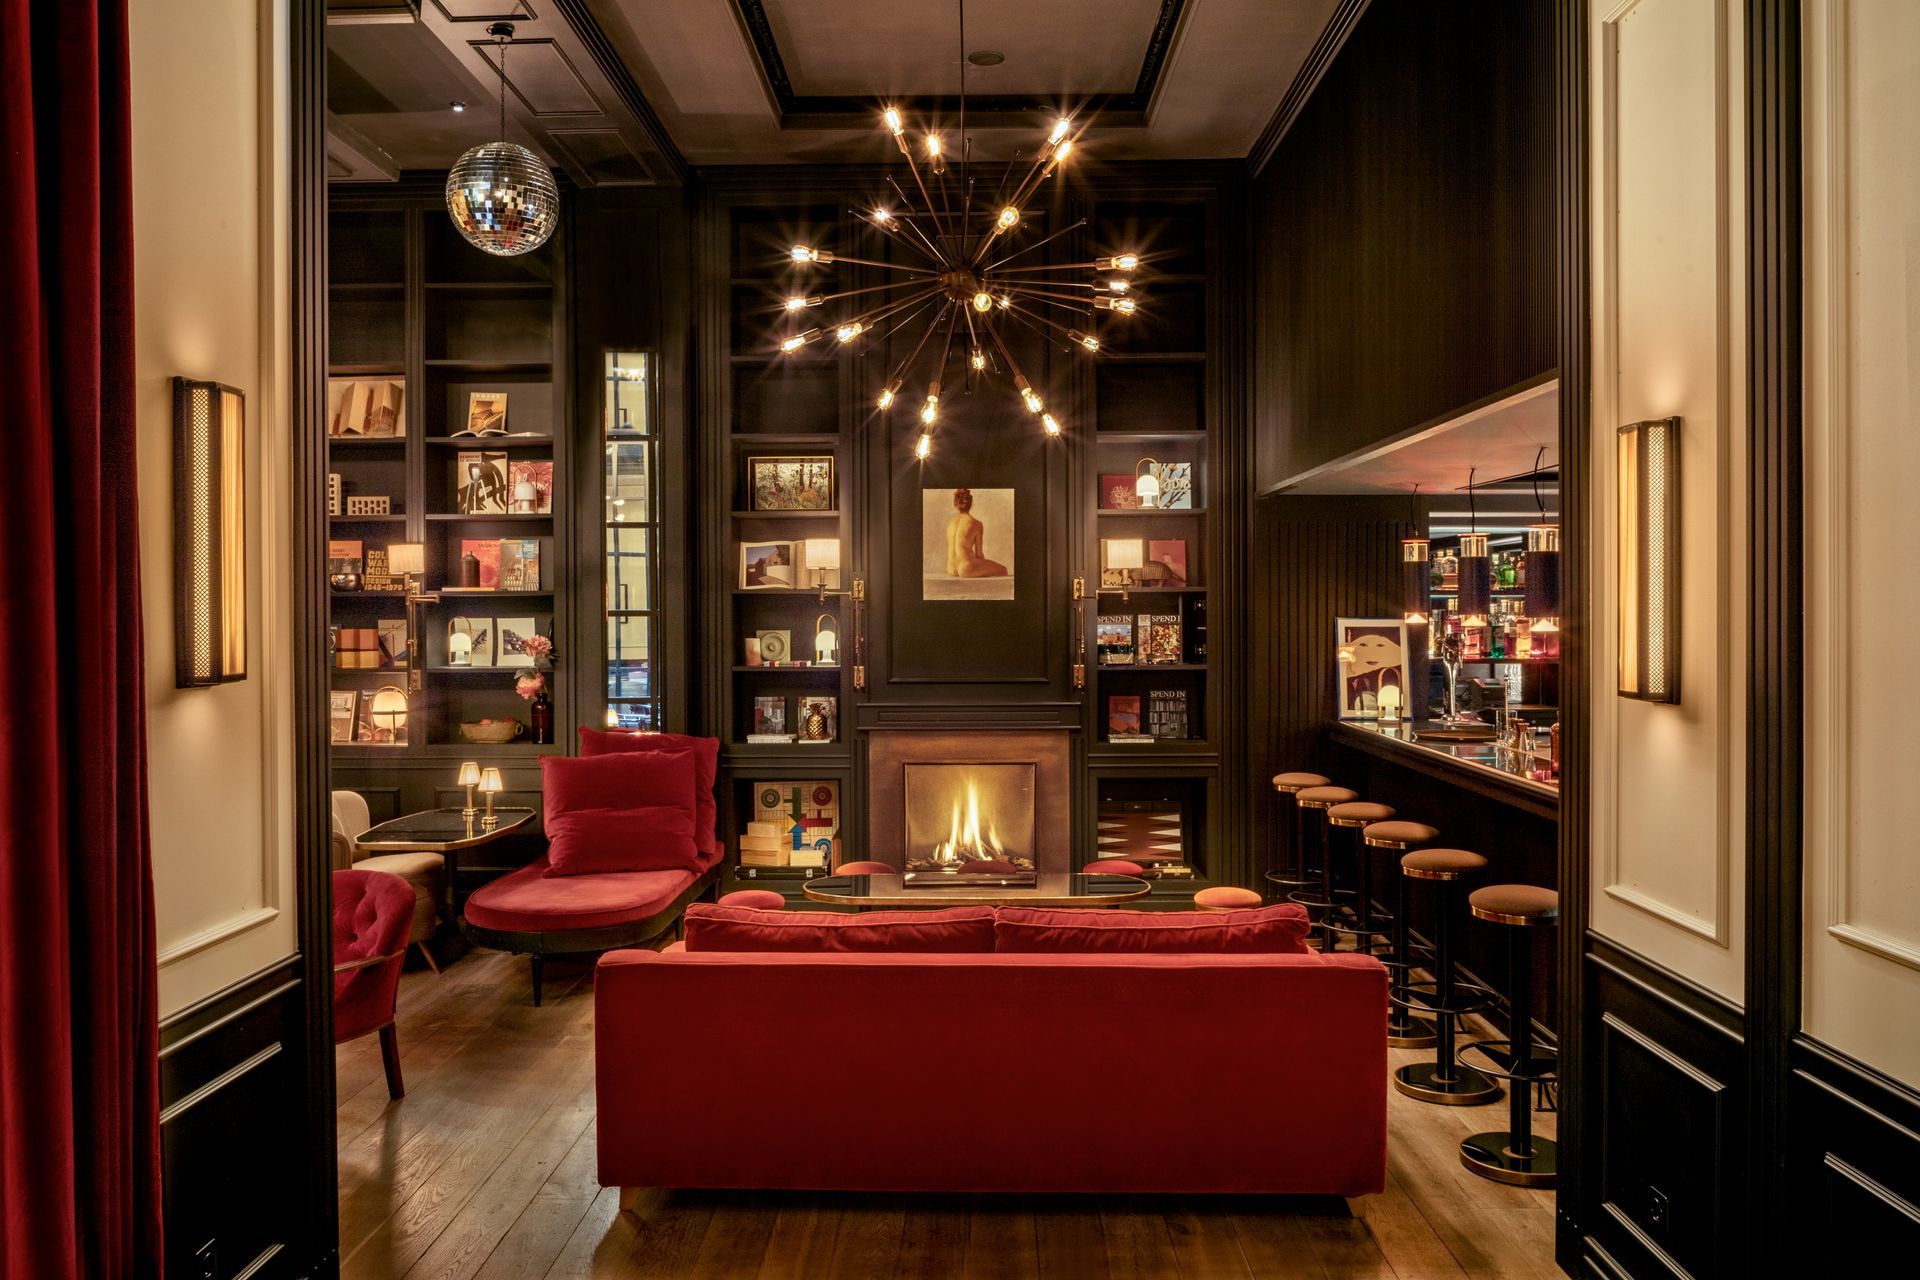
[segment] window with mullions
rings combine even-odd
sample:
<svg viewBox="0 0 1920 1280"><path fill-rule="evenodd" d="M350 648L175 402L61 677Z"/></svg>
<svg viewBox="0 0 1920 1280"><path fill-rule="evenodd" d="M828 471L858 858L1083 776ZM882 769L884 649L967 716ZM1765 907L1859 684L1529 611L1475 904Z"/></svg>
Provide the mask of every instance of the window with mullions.
<svg viewBox="0 0 1920 1280"><path fill-rule="evenodd" d="M606 720L607 726L631 730L659 728L659 690L652 661L658 579L659 511L657 480L657 437L653 412L653 358L649 352L608 352L604 363L603 466L606 641Z"/></svg>

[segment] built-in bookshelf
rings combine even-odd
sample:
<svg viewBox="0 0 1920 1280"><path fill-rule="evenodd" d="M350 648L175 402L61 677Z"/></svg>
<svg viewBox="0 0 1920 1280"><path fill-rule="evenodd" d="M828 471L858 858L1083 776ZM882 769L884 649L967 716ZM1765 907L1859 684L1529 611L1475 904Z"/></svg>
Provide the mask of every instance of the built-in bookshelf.
<svg viewBox="0 0 1920 1280"><path fill-rule="evenodd" d="M547 678L554 719L551 746L533 741L531 706L513 688L526 636L546 636L564 662L570 650L564 564L571 453L566 423L563 278L558 240L531 254L502 260L468 246L436 206L396 199L391 206L335 207L330 216L329 502L339 499L339 514L330 515L329 580L353 585L331 591L329 629L336 771L463 759L505 764L567 749L574 721L564 681ZM420 545L419 600L412 611L420 635L407 637L408 600L392 547ZM517 720L523 732L506 744L469 741L463 724ZM419 671L410 671L408 638L415 639ZM531 786L532 773L516 771L515 788Z"/></svg>

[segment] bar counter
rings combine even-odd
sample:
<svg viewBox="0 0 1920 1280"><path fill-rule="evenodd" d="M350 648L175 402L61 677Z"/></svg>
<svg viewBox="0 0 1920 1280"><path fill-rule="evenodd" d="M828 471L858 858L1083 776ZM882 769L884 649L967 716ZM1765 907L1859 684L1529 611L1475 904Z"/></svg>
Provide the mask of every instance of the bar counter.
<svg viewBox="0 0 1920 1280"><path fill-rule="evenodd" d="M1452 741L1427 737L1423 731L1440 728L1436 723L1404 723L1384 727L1373 721L1340 721L1334 725L1334 741L1460 786L1469 791L1557 822L1559 811L1559 783L1550 777L1548 752L1539 749L1524 764L1491 741Z"/></svg>

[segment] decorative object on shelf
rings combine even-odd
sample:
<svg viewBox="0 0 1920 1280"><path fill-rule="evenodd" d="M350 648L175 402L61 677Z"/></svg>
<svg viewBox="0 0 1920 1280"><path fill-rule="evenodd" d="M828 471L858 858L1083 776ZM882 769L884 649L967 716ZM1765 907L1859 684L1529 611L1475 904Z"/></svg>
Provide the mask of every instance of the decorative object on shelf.
<svg viewBox="0 0 1920 1280"><path fill-rule="evenodd" d="M407 743L408 697L406 691L397 686L387 685L371 691L367 700L371 725L371 737L367 740L377 745L401 746Z"/></svg>
<svg viewBox="0 0 1920 1280"><path fill-rule="evenodd" d="M962 489L923 488L922 601L1014 601L1015 583L1010 566L1015 558L1015 490L1010 488Z"/></svg>
<svg viewBox="0 0 1920 1280"><path fill-rule="evenodd" d="M1339 671L1338 715L1343 719L1371 719L1377 717L1379 689L1390 684L1406 689L1406 624L1400 619L1340 618L1336 620L1336 653Z"/></svg>
<svg viewBox="0 0 1920 1280"><path fill-rule="evenodd" d="M904 208L876 207L867 214L868 222L917 258L911 265L845 257L804 244L793 245L790 258L801 267L847 262L895 274L894 281L878 286L886 300L867 310L822 327L798 328L780 343L780 352L792 354L830 333L843 346L879 330L885 321L903 316L887 329L888 336L916 323L924 326L909 355L891 370L876 399L883 413L893 407L921 354L944 327L938 358L927 373L924 396L917 385L910 393L922 425L913 453L922 461L930 455L946 372L958 338L966 343L964 376L969 380L999 365L1047 438L1058 437L1063 428L1014 361L1002 333L1013 322L1092 354L1101 348L1092 320L1100 310L1127 317L1139 308L1127 281L1141 260L1136 253L1122 253L1073 264L1014 264L1051 240L1083 224L1079 222L1017 248L1009 248L1041 183L1056 173L1077 145L1073 122L1064 116L1053 124L1027 172L995 206L974 210L969 141L965 133L966 66L961 64L958 169L950 192L945 140L938 131L921 131L927 171L922 170L900 109L887 105L881 117L906 162L919 205L896 183ZM827 295L797 292L784 301L789 313L798 316L856 291ZM1108 272L1102 280L1072 280L1055 272ZM1074 322L1063 325L1048 312L1065 312Z"/></svg>
<svg viewBox="0 0 1920 1280"><path fill-rule="evenodd" d="M447 661L450 667L490 667L494 665L494 627L492 619L461 616L448 619Z"/></svg>
<svg viewBox="0 0 1920 1280"><path fill-rule="evenodd" d="M834 459L831 455L815 456L752 457L747 460L750 485L750 510L758 512L827 511L834 508Z"/></svg>
<svg viewBox="0 0 1920 1280"><path fill-rule="evenodd" d="M820 602L825 604L829 591L839 587L841 561L841 544L839 538L808 538L801 544L800 559L811 585L818 589Z"/></svg>
<svg viewBox="0 0 1920 1280"><path fill-rule="evenodd" d="M752 709L752 728L747 740L751 743L776 743L793 741L793 735L788 733L786 727L786 698L782 695L758 695L753 698Z"/></svg>
<svg viewBox="0 0 1920 1280"><path fill-rule="evenodd" d="M1403 699L1399 686L1389 684L1380 688L1377 697L1378 718L1381 725L1386 726L1400 723L1403 717Z"/></svg>
<svg viewBox="0 0 1920 1280"><path fill-rule="evenodd" d="M552 654L551 640L537 632L537 620L529 616L496 618L497 648L496 665L507 668L533 668Z"/></svg>
<svg viewBox="0 0 1920 1280"><path fill-rule="evenodd" d="M460 584L463 589L479 589L481 585L481 562L476 553L471 541L463 540L460 564Z"/></svg>
<svg viewBox="0 0 1920 1280"><path fill-rule="evenodd" d="M476 761L465 761L459 767L455 784L464 788L465 800L461 815L470 826L478 813L474 801L475 790L481 779L480 767Z"/></svg>
<svg viewBox="0 0 1920 1280"><path fill-rule="evenodd" d="M1621 428L1617 435L1618 581L1619 636L1618 691L1621 696L1652 702L1680 702L1680 607L1677 595L1680 559L1678 450L1682 419L1671 417L1638 422Z"/></svg>
<svg viewBox="0 0 1920 1280"><path fill-rule="evenodd" d="M549 514L552 509L553 463L550 459L522 459L511 462L509 512L515 514Z"/></svg>
<svg viewBox="0 0 1920 1280"><path fill-rule="evenodd" d="M455 498L457 513L465 515L508 514L507 454L495 452L462 452L457 455L455 472L456 486Z"/></svg>
<svg viewBox="0 0 1920 1280"><path fill-rule="evenodd" d="M1157 567L1165 570L1166 578L1174 584L1184 585L1188 582L1187 545L1184 539L1161 539L1147 542L1146 567Z"/></svg>
<svg viewBox="0 0 1920 1280"><path fill-rule="evenodd" d="M1164 614L1139 614L1136 621L1136 646L1138 663L1148 665L1164 665L1179 664L1182 655L1181 621L1178 615Z"/></svg>
<svg viewBox="0 0 1920 1280"><path fill-rule="evenodd" d="M376 630L379 664L382 669L404 669L409 663L410 651L408 621L403 618L388 618L379 620Z"/></svg>
<svg viewBox="0 0 1920 1280"><path fill-rule="evenodd" d="M406 590L405 582L392 574L388 548L370 548L365 550L361 588L368 591L391 592L400 593Z"/></svg>
<svg viewBox="0 0 1920 1280"><path fill-rule="evenodd" d="M509 22L495 22L486 31L496 41L500 87L499 140L474 147L463 154L449 172L444 193L450 217L462 236L477 248L499 257L529 253L548 241L558 223L558 188L550 170L530 149L506 140L506 55L515 27Z"/></svg>
<svg viewBox="0 0 1920 1280"><path fill-rule="evenodd" d="M341 626L333 629L334 666L343 670L373 670L381 667L380 637L378 627L357 627Z"/></svg>
<svg viewBox="0 0 1920 1280"><path fill-rule="evenodd" d="M329 695L330 729L330 742L337 744L353 742L357 693L352 690L332 690Z"/></svg>
<svg viewBox="0 0 1920 1280"><path fill-rule="evenodd" d="M174 502L176 686L181 688L204 687L246 679L246 533L245 404L243 392L220 383L173 378L174 456Z"/></svg>
<svg viewBox="0 0 1920 1280"><path fill-rule="evenodd" d="M338 591L355 591L362 588L363 544L359 540L335 539L328 542L328 580L331 587Z"/></svg>
<svg viewBox="0 0 1920 1280"><path fill-rule="evenodd" d="M1116 582L1122 593L1123 602L1129 599L1136 572L1145 567L1145 541L1138 538L1102 539L1103 566L1102 573L1102 586L1108 585L1108 573L1117 574Z"/></svg>
<svg viewBox="0 0 1920 1280"><path fill-rule="evenodd" d="M1421 521L1418 500L1419 483L1413 485L1411 523L1416 533L1400 541L1402 573L1403 619L1409 626L1428 626L1432 583L1431 546L1429 538L1419 535Z"/></svg>
<svg viewBox="0 0 1920 1280"><path fill-rule="evenodd" d="M391 438L403 434L405 391L405 381L392 378L354 379L340 378L329 380L329 436L336 438Z"/></svg>
<svg viewBox="0 0 1920 1280"><path fill-rule="evenodd" d="M328 513L330 517L342 515L343 499L343 479L341 474L337 472L329 472L327 481L328 503Z"/></svg>
<svg viewBox="0 0 1920 1280"><path fill-rule="evenodd" d="M799 705L799 741L805 743L830 743L835 741L837 736L837 698L823 695L808 695L801 697Z"/></svg>
<svg viewBox="0 0 1920 1280"><path fill-rule="evenodd" d="M751 590L789 590L797 585L797 545L794 541L742 542L740 551L739 586Z"/></svg>
<svg viewBox="0 0 1920 1280"><path fill-rule="evenodd" d="M1159 505L1158 501L1161 493L1161 485L1157 471L1158 463L1154 458L1143 458L1136 464L1134 490L1140 509L1153 509Z"/></svg>
<svg viewBox="0 0 1920 1280"><path fill-rule="evenodd" d="M1462 628L1484 629L1490 625L1491 575L1487 536L1477 531L1477 509L1475 498L1475 468L1471 470L1467 490L1469 502L1470 531L1460 536L1457 607Z"/></svg>
<svg viewBox="0 0 1920 1280"><path fill-rule="evenodd" d="M1145 732L1155 740L1185 740L1190 737L1188 692L1182 689L1168 690L1151 690L1146 694Z"/></svg>
<svg viewBox="0 0 1920 1280"><path fill-rule="evenodd" d="M421 592L418 579L425 573L425 545L421 543L394 543L387 548L390 570L401 577L406 585L406 603L409 644L408 685L410 693L420 693L424 686L423 667L418 650L420 630L419 610L421 606L437 602L440 597L435 593Z"/></svg>
<svg viewBox="0 0 1920 1280"><path fill-rule="evenodd" d="M1102 616L1096 618L1095 627L1097 661L1103 667L1135 665L1134 622L1132 616L1114 617Z"/></svg>
<svg viewBox="0 0 1920 1280"><path fill-rule="evenodd" d="M507 435L507 415L508 393L503 391L469 392L467 425L453 435L474 437L493 436Z"/></svg>
<svg viewBox="0 0 1920 1280"><path fill-rule="evenodd" d="M1151 473L1158 486L1156 501L1153 505L1160 510L1186 510L1192 508L1192 462L1179 462L1153 463Z"/></svg>
<svg viewBox="0 0 1920 1280"><path fill-rule="evenodd" d="M345 501L345 514L350 517L379 516L391 514L391 497L386 495L349 496Z"/></svg>
<svg viewBox="0 0 1920 1280"><path fill-rule="evenodd" d="M1142 717L1142 698L1138 695L1111 695L1107 700L1107 742L1151 742L1153 737L1143 732Z"/></svg>
<svg viewBox="0 0 1920 1280"><path fill-rule="evenodd" d="M780 630L761 630L756 633L761 664L773 666L787 665L792 661L791 638L791 631L782 629Z"/></svg>
<svg viewBox="0 0 1920 1280"><path fill-rule="evenodd" d="M495 799L504 789L502 777L497 767L490 766L483 769L479 785L479 789L485 798L485 809L482 819L482 830L490 832L498 826L498 819L494 813Z"/></svg>
<svg viewBox="0 0 1920 1280"><path fill-rule="evenodd" d="M824 666L836 664L838 660L838 647L837 622L831 614L822 612L817 616L815 625L814 648L815 662Z"/></svg>
<svg viewBox="0 0 1920 1280"><path fill-rule="evenodd" d="M759 667L763 665L763 660L758 636L742 637L743 649L743 665L747 667Z"/></svg>
<svg viewBox="0 0 1920 1280"><path fill-rule="evenodd" d="M545 745L553 741L553 710L546 673L540 670L524 670L516 677L515 692L530 704L531 737L534 744ZM544 637L532 637L528 639L544 639Z"/></svg>
<svg viewBox="0 0 1920 1280"><path fill-rule="evenodd" d="M462 585L485 590L496 590L500 589L502 549L502 538L462 539L460 544L462 549ZM468 582L468 567L466 561L471 556L475 565L474 581Z"/></svg>
<svg viewBox="0 0 1920 1280"><path fill-rule="evenodd" d="M517 720L510 718L485 718L478 721L461 723L459 727L461 736L470 743L488 745L500 745L514 741L525 732L525 726Z"/></svg>
<svg viewBox="0 0 1920 1280"><path fill-rule="evenodd" d="M1135 489L1136 477L1128 474L1114 473L1099 475L1099 507L1103 510L1136 510L1141 508L1140 496Z"/></svg>
<svg viewBox="0 0 1920 1280"><path fill-rule="evenodd" d="M541 551L540 540L536 538L499 539L499 563L497 586L499 590L514 592L537 592L541 585Z"/></svg>

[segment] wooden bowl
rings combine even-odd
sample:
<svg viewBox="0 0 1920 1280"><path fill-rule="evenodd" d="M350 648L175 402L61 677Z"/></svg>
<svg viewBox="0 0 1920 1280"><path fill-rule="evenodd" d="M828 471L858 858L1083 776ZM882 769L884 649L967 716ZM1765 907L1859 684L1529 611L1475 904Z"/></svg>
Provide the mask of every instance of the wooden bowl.
<svg viewBox="0 0 1920 1280"><path fill-rule="evenodd" d="M469 742L479 744L504 744L514 741L525 732L524 724L514 719L509 718L471 722L462 722L459 727L461 735Z"/></svg>

